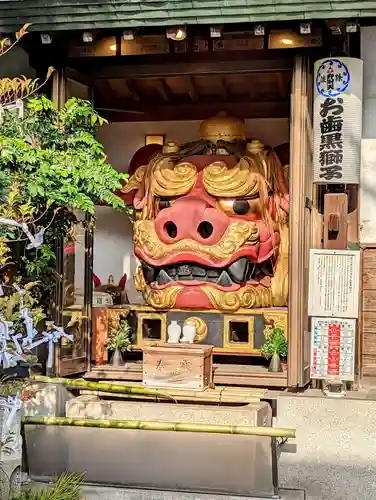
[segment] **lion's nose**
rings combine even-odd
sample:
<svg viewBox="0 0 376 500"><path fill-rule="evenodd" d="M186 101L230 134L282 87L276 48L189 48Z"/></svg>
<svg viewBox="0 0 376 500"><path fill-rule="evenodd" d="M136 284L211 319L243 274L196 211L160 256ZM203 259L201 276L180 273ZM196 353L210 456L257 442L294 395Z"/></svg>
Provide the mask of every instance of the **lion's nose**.
<svg viewBox="0 0 376 500"><path fill-rule="evenodd" d="M185 239L190 239L204 244L211 245L217 243L221 238L228 227L229 221L227 215L209 206L205 201L196 198L192 199L183 199L175 201L172 207L162 210L156 218L155 223L156 231L160 239L167 243L173 243Z"/></svg>

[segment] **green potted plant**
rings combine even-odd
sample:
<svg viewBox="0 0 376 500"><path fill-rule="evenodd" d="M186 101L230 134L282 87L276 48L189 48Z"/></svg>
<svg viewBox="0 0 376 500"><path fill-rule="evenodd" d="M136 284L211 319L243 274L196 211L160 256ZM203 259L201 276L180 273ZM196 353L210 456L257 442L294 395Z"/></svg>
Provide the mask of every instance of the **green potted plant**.
<svg viewBox="0 0 376 500"><path fill-rule="evenodd" d="M261 350L263 355L267 358L271 358L269 366L269 372L279 372L283 371L281 361L281 357L283 360L287 360L288 346L284 332L283 328L273 327L270 331L266 338L266 340Z"/></svg>
<svg viewBox="0 0 376 500"><path fill-rule="evenodd" d="M110 333L107 343L108 350L113 352L111 360L111 364L115 367L119 367L124 364L123 353L128 352L132 350L132 338L133 332L132 328L128 322L125 318L121 318L117 328L113 328Z"/></svg>

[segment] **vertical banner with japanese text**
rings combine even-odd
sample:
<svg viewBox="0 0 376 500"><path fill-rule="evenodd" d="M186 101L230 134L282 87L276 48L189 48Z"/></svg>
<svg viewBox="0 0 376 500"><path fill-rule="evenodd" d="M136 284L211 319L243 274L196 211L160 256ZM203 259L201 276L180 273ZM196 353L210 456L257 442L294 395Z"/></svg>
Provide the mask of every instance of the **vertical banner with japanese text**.
<svg viewBox="0 0 376 500"><path fill-rule="evenodd" d="M313 154L313 182L328 184L359 184L360 180L361 147L362 127L362 98L363 76L363 63L360 59L344 57L321 59L316 61L314 69L314 123Z"/></svg>

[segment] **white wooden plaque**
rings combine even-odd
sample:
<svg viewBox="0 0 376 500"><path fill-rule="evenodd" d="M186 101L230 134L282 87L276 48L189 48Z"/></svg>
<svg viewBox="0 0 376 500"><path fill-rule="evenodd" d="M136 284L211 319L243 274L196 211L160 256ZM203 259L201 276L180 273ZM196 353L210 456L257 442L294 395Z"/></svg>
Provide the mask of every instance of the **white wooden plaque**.
<svg viewBox="0 0 376 500"><path fill-rule="evenodd" d="M355 351L356 319L332 318L312 318L311 353L311 378L316 379L321 379L347 381L354 381L355 367Z"/></svg>
<svg viewBox="0 0 376 500"><path fill-rule="evenodd" d="M309 288L308 309L308 316L325 317L358 318L360 278L360 251L356 250L336 250L310 249L310 256Z"/></svg>

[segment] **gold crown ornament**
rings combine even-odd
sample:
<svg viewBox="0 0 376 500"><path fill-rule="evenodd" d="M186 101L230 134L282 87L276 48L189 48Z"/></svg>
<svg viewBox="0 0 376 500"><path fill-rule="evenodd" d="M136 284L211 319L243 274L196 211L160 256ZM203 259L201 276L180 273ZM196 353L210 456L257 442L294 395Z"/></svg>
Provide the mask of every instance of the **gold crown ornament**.
<svg viewBox="0 0 376 500"><path fill-rule="evenodd" d="M180 150L180 146L177 142L173 141L169 141L164 144L162 152L164 153L162 154L169 154L178 153Z"/></svg>
<svg viewBox="0 0 376 500"><path fill-rule="evenodd" d="M236 141L242 141L246 140L245 122L243 120L227 116L221 113L217 116L205 120L201 123L199 133L202 140L210 141L215 144L219 141L231 142Z"/></svg>

